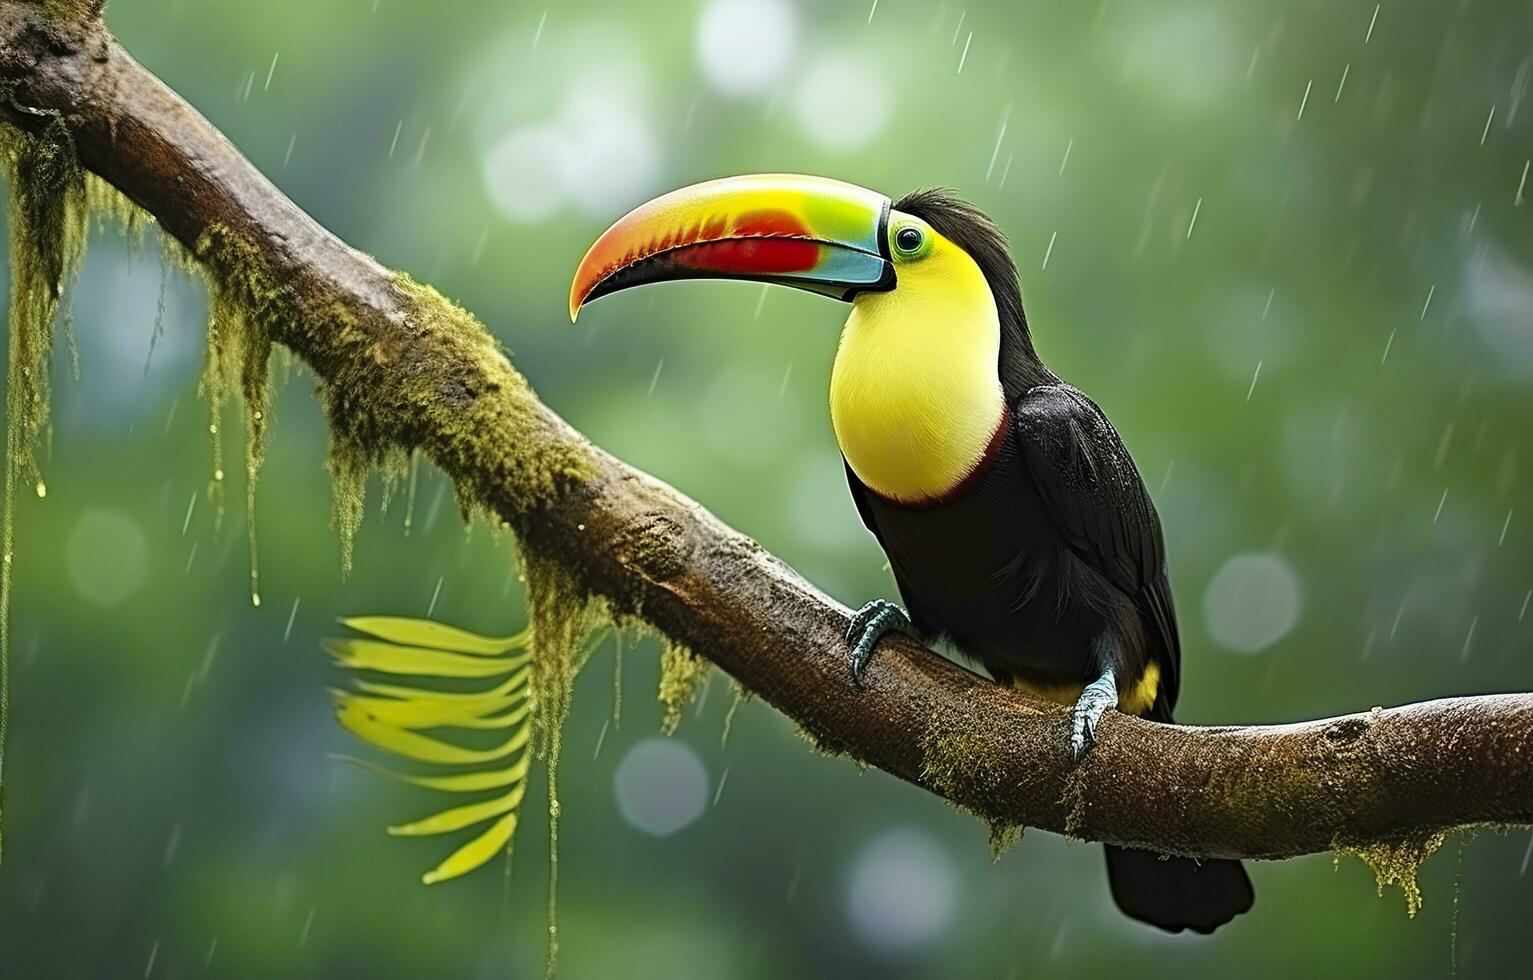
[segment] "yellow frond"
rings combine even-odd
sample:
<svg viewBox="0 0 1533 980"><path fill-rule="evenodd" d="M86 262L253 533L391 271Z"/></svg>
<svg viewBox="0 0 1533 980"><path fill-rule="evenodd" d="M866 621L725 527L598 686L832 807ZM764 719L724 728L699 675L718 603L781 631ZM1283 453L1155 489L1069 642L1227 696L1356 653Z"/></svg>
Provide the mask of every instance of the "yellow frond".
<svg viewBox="0 0 1533 980"><path fill-rule="evenodd" d="M386 752L422 763L466 767L465 771L442 775L399 772L362 760L347 760L365 768L424 789L452 793L501 792L494 797L448 808L425 818L387 828L396 837L450 833L489 821L495 822L422 877L426 884L457 877L485 864L510 843L526 788L532 732L529 631L502 638L486 637L427 620L372 616L343 619L344 624L370 637L326 641L323 646L337 665L349 670L493 684L479 691L459 682L454 690L437 690L429 680L387 683L354 677L354 690L332 690L338 722L358 738ZM471 748L419 732L430 729L510 730L503 743L485 748ZM520 758L506 766L499 761L520 752Z"/></svg>
<svg viewBox="0 0 1533 980"><path fill-rule="evenodd" d="M466 654L490 656L499 655L513 649L527 647L530 633L526 630L509 637L488 637L428 620L380 616L346 617L340 621L347 627L397 645L425 647Z"/></svg>
<svg viewBox="0 0 1533 980"><path fill-rule="evenodd" d="M489 762L503 758L527 744L531 734L531 724L523 725L501 745L482 750L468 749L437 739L421 735L378 721L357 705L343 703L336 712L338 721L348 730L361 739L387 751L418 761L451 765L465 765Z"/></svg>
<svg viewBox="0 0 1533 980"><path fill-rule="evenodd" d="M529 769L530 756L524 754L518 762L503 769L477 771L445 776L422 776L396 771L364 760L338 755L340 760L372 772L424 788L447 792L475 792L503 788L524 779Z"/></svg>
<svg viewBox="0 0 1533 980"><path fill-rule="evenodd" d="M388 833L398 836L419 836L439 834L462 829L514 810L520 803L525 792L525 782L516 784L509 792L500 797L452 808L414 822L388 827Z"/></svg>
<svg viewBox="0 0 1533 980"><path fill-rule="evenodd" d="M394 698L407 699L429 695L433 700L448 701L472 701L488 697L502 697L524 688L530 678L530 668L523 667L496 688L482 692L444 692L410 686L390 685L361 680L353 682L357 689L364 693Z"/></svg>
<svg viewBox="0 0 1533 980"><path fill-rule="evenodd" d="M404 729L427 729L441 727L455 727L469 729L501 729L510 727L525 718L528 712L525 703L520 709L504 714L496 714L527 700L523 695L495 698L484 698L461 701L440 701L427 697L402 700L366 696L335 690L334 695L339 706L351 706L380 722Z"/></svg>
<svg viewBox="0 0 1533 980"><path fill-rule="evenodd" d="M422 875L422 882L428 885L458 877L480 867L489 861L503 848L508 848L517 823L517 814L513 812L505 816L488 830L459 849L434 869Z"/></svg>
<svg viewBox="0 0 1533 980"><path fill-rule="evenodd" d="M345 639L323 641L322 646L340 666L351 669L371 670L387 673L464 678L491 677L508 673L529 663L529 655L524 654L514 657L489 657L482 655L466 655L419 647L400 646L377 640Z"/></svg>

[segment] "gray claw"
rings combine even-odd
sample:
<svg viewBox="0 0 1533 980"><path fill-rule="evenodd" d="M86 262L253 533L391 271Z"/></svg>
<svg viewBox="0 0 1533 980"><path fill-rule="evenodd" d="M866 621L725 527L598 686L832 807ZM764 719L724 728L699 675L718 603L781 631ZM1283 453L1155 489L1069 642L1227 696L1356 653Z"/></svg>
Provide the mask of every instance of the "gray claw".
<svg viewBox="0 0 1533 980"><path fill-rule="evenodd" d="M845 638L850 646L849 664L854 680L860 684L863 671L881 639L890 632L899 632L918 639L917 632L908 617L897 605L882 599L876 599L864 604L853 618L845 634Z"/></svg>
<svg viewBox="0 0 1533 980"><path fill-rule="evenodd" d="M1072 762L1079 762L1095 743L1095 730L1102 716L1108 709L1116 707L1118 699L1114 673L1108 668L1099 678L1085 687L1070 712L1071 729L1069 747Z"/></svg>

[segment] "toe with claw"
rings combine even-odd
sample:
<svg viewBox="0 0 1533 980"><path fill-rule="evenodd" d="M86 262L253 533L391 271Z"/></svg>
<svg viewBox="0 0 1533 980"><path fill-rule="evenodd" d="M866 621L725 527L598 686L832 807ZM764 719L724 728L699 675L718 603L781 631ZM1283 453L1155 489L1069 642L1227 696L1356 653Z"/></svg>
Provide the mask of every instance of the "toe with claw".
<svg viewBox="0 0 1533 980"><path fill-rule="evenodd" d="M863 605L853 618L845 634L849 647L849 664L854 680L860 684L863 671L878 643L886 634L897 632L919 639L917 632L907 615L895 604L883 599L875 599Z"/></svg>
<svg viewBox="0 0 1533 980"><path fill-rule="evenodd" d="M1108 709L1116 707L1118 699L1114 673L1109 668L1097 679L1085 687L1070 712L1071 729L1069 746L1072 762L1079 762L1095 743L1095 730L1102 716Z"/></svg>

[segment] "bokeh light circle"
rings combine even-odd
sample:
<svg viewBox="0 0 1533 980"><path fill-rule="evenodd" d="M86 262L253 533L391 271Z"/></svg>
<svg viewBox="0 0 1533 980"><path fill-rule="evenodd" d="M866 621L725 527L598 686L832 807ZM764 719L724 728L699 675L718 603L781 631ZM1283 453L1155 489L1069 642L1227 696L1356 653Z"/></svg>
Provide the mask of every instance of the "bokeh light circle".
<svg viewBox="0 0 1533 980"><path fill-rule="evenodd" d="M1285 560L1270 552L1251 552L1232 556L1212 578L1204 595L1204 617L1209 634L1219 645L1241 653L1257 653L1282 639L1297 623L1302 607L1302 591L1297 574Z"/></svg>
<svg viewBox="0 0 1533 980"><path fill-rule="evenodd" d="M927 834L909 827L884 832L864 846L853 862L848 893L848 914L855 933L870 947L889 953L912 951L930 945L952 922L956 891L955 871L948 856Z"/></svg>
<svg viewBox="0 0 1533 980"><path fill-rule="evenodd" d="M783 0L713 0L703 10L697 23L696 52L704 76L715 89L727 95L748 95L766 91L780 76L792 58L797 31L794 9Z"/></svg>
<svg viewBox="0 0 1533 980"><path fill-rule="evenodd" d="M695 751L685 743L669 738L656 736L637 743L625 755L614 776L614 791L619 811L628 824L645 833L658 837L670 836L691 824L701 815L707 802L708 780L706 769Z"/></svg>
<svg viewBox="0 0 1533 980"><path fill-rule="evenodd" d="M796 118L812 141L824 147L836 150L849 150L865 145L881 133L893 115L893 99L888 81L876 63L862 56L848 53L827 53L816 59L803 74L796 91L794 103Z"/></svg>
<svg viewBox="0 0 1533 980"><path fill-rule="evenodd" d="M566 199L565 171L573 152L564 134L555 126L548 124L534 124L509 131L493 145L485 155L482 164L483 177L492 201L501 212L513 220L524 223L543 222L556 214Z"/></svg>
<svg viewBox="0 0 1533 980"><path fill-rule="evenodd" d="M69 579L75 590L87 602L104 607L118 606L139 590L145 582L149 563L147 539L142 527L128 515L113 509L90 509L81 514L70 533L66 545L66 560Z"/></svg>

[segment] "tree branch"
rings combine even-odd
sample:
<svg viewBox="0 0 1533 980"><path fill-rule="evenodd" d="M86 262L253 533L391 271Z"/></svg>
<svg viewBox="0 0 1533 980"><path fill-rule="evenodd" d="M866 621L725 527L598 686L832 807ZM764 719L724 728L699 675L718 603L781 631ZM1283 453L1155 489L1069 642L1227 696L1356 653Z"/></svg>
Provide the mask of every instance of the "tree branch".
<svg viewBox="0 0 1533 980"><path fill-rule="evenodd" d="M523 544L619 614L637 616L713 661L798 723L820 743L943 796L997 824L1034 826L1079 837L1196 856L1277 858L1373 842L1420 841L1439 831L1471 823L1533 823L1533 695L1500 695L1444 700L1288 726L1205 728L1165 726L1110 713L1099 728L1100 742L1079 767L1067 761L1064 709L1002 688L906 641L892 638L869 667L862 690L850 681L842 636L848 613L758 546L670 488L607 455L540 403L476 320L331 235L279 191L203 117L126 53L96 17L78 21L44 12L58 6L0 0L0 113L18 128L39 130L32 108L63 115L82 165L118 188L207 266L215 283L262 310L272 337L304 358L324 382L333 426L366 447L418 448L453 477L465 498L485 504L514 528Z"/></svg>

